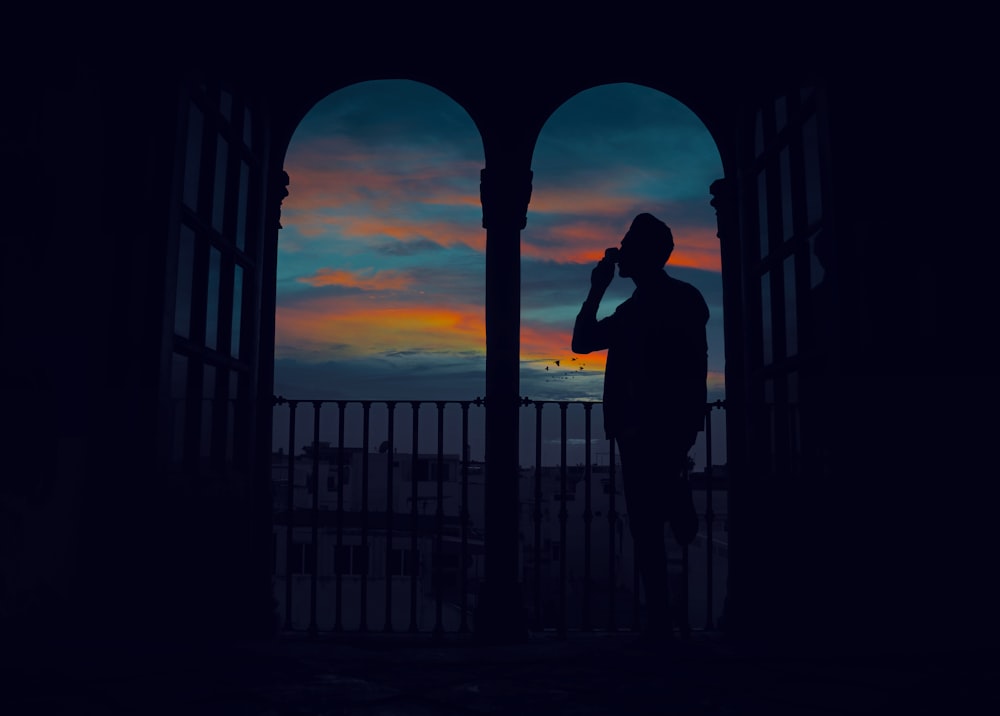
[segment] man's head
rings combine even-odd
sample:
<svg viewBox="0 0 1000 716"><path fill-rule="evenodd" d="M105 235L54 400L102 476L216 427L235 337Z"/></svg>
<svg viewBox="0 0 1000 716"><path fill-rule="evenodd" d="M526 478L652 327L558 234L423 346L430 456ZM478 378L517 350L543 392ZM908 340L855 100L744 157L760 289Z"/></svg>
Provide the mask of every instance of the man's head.
<svg viewBox="0 0 1000 716"><path fill-rule="evenodd" d="M649 213L641 213L635 217L628 231L621 241L621 250L619 258L619 276L633 278L638 274L643 274L661 270L671 255L674 245L672 234L667 225Z"/></svg>

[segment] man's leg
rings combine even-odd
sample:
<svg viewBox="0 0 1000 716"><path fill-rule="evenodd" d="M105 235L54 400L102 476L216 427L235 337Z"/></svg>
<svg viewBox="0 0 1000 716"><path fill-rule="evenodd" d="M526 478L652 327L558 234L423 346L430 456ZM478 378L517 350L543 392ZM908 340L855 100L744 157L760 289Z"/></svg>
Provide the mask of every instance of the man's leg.
<svg viewBox="0 0 1000 716"><path fill-rule="evenodd" d="M630 523L636 562L639 569L646 600L647 624L650 631L657 634L669 634L672 630L670 615L668 581L667 558L663 536L664 521L641 520L637 523L630 510Z"/></svg>
<svg viewBox="0 0 1000 716"><path fill-rule="evenodd" d="M698 531L698 519L693 500L690 484L683 474L679 474L671 480L667 499L668 511L668 517L674 537L680 546L687 546L692 543Z"/></svg>
<svg viewBox="0 0 1000 716"><path fill-rule="evenodd" d="M673 535L679 545L688 546L693 542L698 530L698 520L690 484L686 474L689 447L682 443L676 443L668 438L661 446L659 457L659 473L664 485L664 502L667 520L670 524Z"/></svg>
<svg viewBox="0 0 1000 716"><path fill-rule="evenodd" d="M618 443L623 475L623 484L636 564L639 570L645 595L649 630L657 634L668 635L672 633L669 606L667 556L664 540L665 509L663 481L656 467L655 457L648 448L637 440L623 440L619 438Z"/></svg>

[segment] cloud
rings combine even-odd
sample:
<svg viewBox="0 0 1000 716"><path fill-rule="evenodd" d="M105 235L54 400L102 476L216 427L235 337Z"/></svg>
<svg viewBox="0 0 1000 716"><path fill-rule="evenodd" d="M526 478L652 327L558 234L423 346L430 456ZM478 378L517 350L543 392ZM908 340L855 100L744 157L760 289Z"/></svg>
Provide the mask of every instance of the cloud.
<svg viewBox="0 0 1000 716"><path fill-rule="evenodd" d="M533 184L533 190L529 210L532 215L553 215L559 217L603 217L618 221L635 213L636 197L627 195L620 191L622 175L609 176L604 173L590 181L586 173L575 172L567 176L553 177L552 182L546 182L544 176L536 174Z"/></svg>
<svg viewBox="0 0 1000 716"><path fill-rule="evenodd" d="M367 275L340 269L320 268L313 275L300 277L298 281L314 287L331 286L340 286L373 290L405 290L413 285L412 277L404 273L396 271L374 271Z"/></svg>
<svg viewBox="0 0 1000 716"><path fill-rule="evenodd" d="M533 160L535 174L528 228L524 233L522 251L525 256L562 262L588 263L599 259L606 247L618 244L634 215L647 210L671 225L677 245L670 264L716 271L720 270L714 212L708 187L723 171L713 140L699 119L685 105L661 93L624 83L594 88L576 95L552 115L539 136Z"/></svg>
<svg viewBox="0 0 1000 716"><path fill-rule="evenodd" d="M357 357L344 356L334 360L302 360L287 356L276 359L275 393L298 399L445 400L470 400L484 394L485 356L459 353L409 351L403 354L379 353Z"/></svg>
<svg viewBox="0 0 1000 716"><path fill-rule="evenodd" d="M464 246L483 253L485 246L479 199L479 175L483 165L482 142L473 122L461 107L433 88L413 82L366 82L343 89L320 101L301 122L289 147L284 165L290 177L289 194L282 206L281 260L297 256L300 264L313 263L304 273L313 273L316 264L330 266L334 257L338 268L358 271L380 257L412 258L440 247ZM380 262L378 268L397 268Z"/></svg>
<svg viewBox="0 0 1000 716"><path fill-rule="evenodd" d="M562 263L593 263L601 259L607 246L617 246L624 232L611 232L603 224L592 221L577 220L549 229L543 229L526 235L522 245L522 256L544 259ZM670 267L682 266L710 271L721 272L721 261L714 227L682 227L674 230L675 248L669 262Z"/></svg>
<svg viewBox="0 0 1000 716"><path fill-rule="evenodd" d="M554 112L544 126L539 141L549 143L547 150L549 163L562 172L583 166L636 165L656 166L673 175L684 176L706 171L718 171L720 164L718 151L711 137L698 117L680 101L659 92L628 83L617 83L584 90L572 98Z"/></svg>
<svg viewBox="0 0 1000 716"><path fill-rule="evenodd" d="M373 152L366 156L358 156L349 161L342 157L331 158L323 167L312 166L317 160L314 146L304 145L291 150L284 166L290 177L289 196L283 201L283 211L309 212L355 208L387 213L401 204L427 204L448 207L479 208L478 185L480 162L432 155L413 156L408 163L390 162Z"/></svg>
<svg viewBox="0 0 1000 716"><path fill-rule="evenodd" d="M478 306L421 304L419 294L412 300L363 294L302 299L291 305L279 305L276 312L276 353L280 356L295 356L315 360L346 356L351 357L408 350L450 352L484 352L485 332L482 307Z"/></svg>
<svg viewBox="0 0 1000 716"><path fill-rule="evenodd" d="M479 198L479 172L483 165L481 138L466 113L440 92L411 82L385 82L348 87L316 105L297 130L284 164L292 180L282 211L277 322L277 355L299 364L340 366L342 392L410 385L417 379L447 389L447 371L483 370L485 241ZM698 286L713 309L710 333L712 369L721 376L721 285L714 213L707 186L722 173L718 155L704 127L683 105L655 91L617 84L581 93L554 114L541 133L533 159L533 193L521 245L521 344L523 389L540 396L600 397L605 354L590 354L569 369L572 323L589 285L590 268L608 246L617 245L636 212L649 211L665 219L674 231L676 247L667 271ZM601 315L609 313L632 292L631 282L615 280L605 299ZM409 375L409 383L397 384L398 375Z"/></svg>
<svg viewBox="0 0 1000 716"><path fill-rule="evenodd" d="M482 154L482 141L470 116L443 92L419 82L390 80L377 80L358 83L338 90L315 104L297 130L296 135L325 137L340 136L356 138L361 141L405 148L414 144L454 147L461 151Z"/></svg>
<svg viewBox="0 0 1000 716"><path fill-rule="evenodd" d="M365 208L349 211L326 210L311 212L283 211L283 224L294 231L282 234L280 244L283 251L302 251L307 245L316 250L318 244L328 252L337 251L343 253L354 254L372 249L379 250L390 244L413 243L424 249L431 243L441 246L467 246L481 252L485 250L485 233L479 224L478 215L464 212L441 218L419 205L396 206L393 214L380 213Z"/></svg>
<svg viewBox="0 0 1000 716"><path fill-rule="evenodd" d="M479 172L484 167L482 139L466 112L442 93L413 81L378 81L346 87L316 104L299 126L284 162L292 183L282 209L276 341L275 392L302 399L470 400L485 393L484 265L485 239L479 195ZM657 92L632 85L612 85L583 92L554 113L542 131L532 161L533 193L521 245L521 395L544 400L599 400L603 390L605 352L575 357L569 349L573 321L588 288L591 267L607 246L617 245L635 214L648 210L669 223L678 242L667 272L700 288L711 308L709 396L724 396L718 239L707 186L722 173L717 151L703 126L685 106ZM631 282L615 280L604 299L600 316L611 312L633 289ZM421 440L434 438L434 412L425 405ZM533 462L533 433L522 439L521 461ZM482 457L482 423L472 429L473 454ZM535 409L524 408L521 426L531 434ZM595 439L603 436L600 408L593 414ZM482 409L471 412L481 422Z"/></svg>
<svg viewBox="0 0 1000 716"><path fill-rule="evenodd" d="M441 244L426 238L418 238L410 241L388 240L372 248L376 253L387 256L412 256L429 252L439 251L444 248Z"/></svg>

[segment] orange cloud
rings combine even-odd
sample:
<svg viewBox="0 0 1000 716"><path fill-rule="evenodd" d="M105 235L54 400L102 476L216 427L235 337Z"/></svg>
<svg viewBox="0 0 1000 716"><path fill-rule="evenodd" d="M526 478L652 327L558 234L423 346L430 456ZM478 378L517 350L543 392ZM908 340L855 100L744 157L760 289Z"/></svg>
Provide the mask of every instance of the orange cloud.
<svg viewBox="0 0 1000 716"><path fill-rule="evenodd" d="M715 227L680 227L674 231L675 248L668 265L682 266L720 273L721 269L721 255Z"/></svg>
<svg viewBox="0 0 1000 716"><path fill-rule="evenodd" d="M403 290L409 288L414 284L411 276L397 271L378 271L368 275L341 269L320 268L311 276L301 277L295 280L315 287L338 286L361 288L368 290Z"/></svg>
<svg viewBox="0 0 1000 716"><path fill-rule="evenodd" d="M426 220L408 217L388 217L360 215L340 216L336 222L342 236L362 239L376 237L389 236L400 241L406 241L426 237L444 246L463 245L485 251L485 231L477 225L469 226L453 222L434 220Z"/></svg>
<svg viewBox="0 0 1000 716"><path fill-rule="evenodd" d="M387 301L371 296L326 297L292 307L277 307L276 340L279 357L294 350L299 358L311 354L316 360L328 360L338 357L361 357L401 351L425 351L429 353L470 353L485 354L485 329L483 311L477 306L412 304L397 300ZM522 323L520 336L521 358L527 368L554 376L573 374L585 375L605 372L607 351L578 355L571 352L571 326L558 329L538 324ZM708 390L715 394L724 394L724 373L712 370L708 376Z"/></svg>
<svg viewBox="0 0 1000 716"><path fill-rule="evenodd" d="M453 177L463 166L451 160L432 167L417 167L409 173L380 171L377 156L352 149L336 160L333 167L316 167L316 162L290 166L290 194L283 204L283 221L307 238L321 237L334 230L341 236L361 239L388 236L403 242L425 237L445 246L464 245L479 251L485 251L485 233L479 225L418 218L419 205L453 206L468 209L479 208L478 166L467 161L468 191L457 191ZM579 188L548 187L532 196L522 249L525 256L562 262L587 263L598 260L607 246L616 244L621 237L608 228L640 210L633 197L622 197L610 179L602 184ZM702 227L679 227L674 231L677 244L671 264L720 272L718 243L713 230ZM587 218L548 229L544 247L531 242L531 214L585 214Z"/></svg>
<svg viewBox="0 0 1000 716"><path fill-rule="evenodd" d="M617 245L622 237L610 236L605 225L590 221L580 221L567 224L549 232L556 240L550 245L531 244L529 231L525 231L527 240L522 243L522 255L564 263L591 263L602 259L606 247ZM721 257L714 229L702 227L679 227L674 230L675 248L667 266L683 266L721 273Z"/></svg>
<svg viewBox="0 0 1000 716"><path fill-rule="evenodd" d="M423 203L430 204L452 206L464 206L470 208L480 209L482 205L480 198L478 194L466 194L455 191L439 190L435 195L423 201Z"/></svg>
<svg viewBox="0 0 1000 716"><path fill-rule="evenodd" d="M379 241L387 236L403 242L420 240L426 238L446 247L462 245L481 252L485 251L485 232L478 222L452 221L416 216L417 210L404 206L394 207L393 211L375 212L363 207L341 210L335 213L330 213L331 204L318 203L314 209L301 209L294 203L283 205L282 222L286 227L294 227L299 234L307 238L320 238L334 234L342 238L358 239L368 246L378 246ZM370 238L375 242L364 242Z"/></svg>
<svg viewBox="0 0 1000 716"><path fill-rule="evenodd" d="M285 168L289 175L289 195L282 204L286 208L304 211L328 210L352 206L365 206L370 211L390 212L401 204L416 203L442 205L469 206L479 204L479 163L457 161L451 158L438 161L428 156L422 163L399 161L394 150L392 164L376 155L345 161L338 158L323 166L315 166L316 162L305 164L291 158Z"/></svg>
<svg viewBox="0 0 1000 716"><path fill-rule="evenodd" d="M561 186L548 186L533 192L530 205L529 212L577 215L582 213L618 219L636 213L635 198L622 196L620 190L610 182L601 185L559 187Z"/></svg>
<svg viewBox="0 0 1000 716"><path fill-rule="evenodd" d="M432 352L485 352L485 331L483 311L480 307L423 305L397 300L385 300L371 296L343 296L332 298L328 297L298 304L293 307L278 307L276 313L276 343L280 346L306 346L318 354L331 353L336 345L351 355L358 356L405 350L422 350Z"/></svg>
<svg viewBox="0 0 1000 716"><path fill-rule="evenodd" d="M564 329L555 330L550 327L522 323L520 334L520 352L522 361L533 362L549 366L550 370L570 370L577 371L582 367L588 371L603 371L606 363L606 350L584 355L574 355L570 348L572 337L572 325ZM553 365L555 360L561 361L559 366Z"/></svg>

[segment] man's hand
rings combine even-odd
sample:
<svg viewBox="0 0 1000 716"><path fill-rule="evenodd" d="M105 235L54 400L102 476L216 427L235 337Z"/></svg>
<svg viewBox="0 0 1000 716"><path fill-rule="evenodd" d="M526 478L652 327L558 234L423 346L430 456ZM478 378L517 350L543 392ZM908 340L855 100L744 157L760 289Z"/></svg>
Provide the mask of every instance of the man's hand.
<svg viewBox="0 0 1000 716"><path fill-rule="evenodd" d="M607 257L598 263L592 271L591 278L591 288L577 316L574 326L571 348L574 353L586 354L596 350L602 350L608 348L606 337L600 329L600 325L596 318L596 314L605 291L613 279L615 268L615 262Z"/></svg>
<svg viewBox="0 0 1000 716"><path fill-rule="evenodd" d="M600 261L593 270L591 276L591 284L592 292L598 292L602 295L614 278L615 267L616 263L606 258Z"/></svg>

